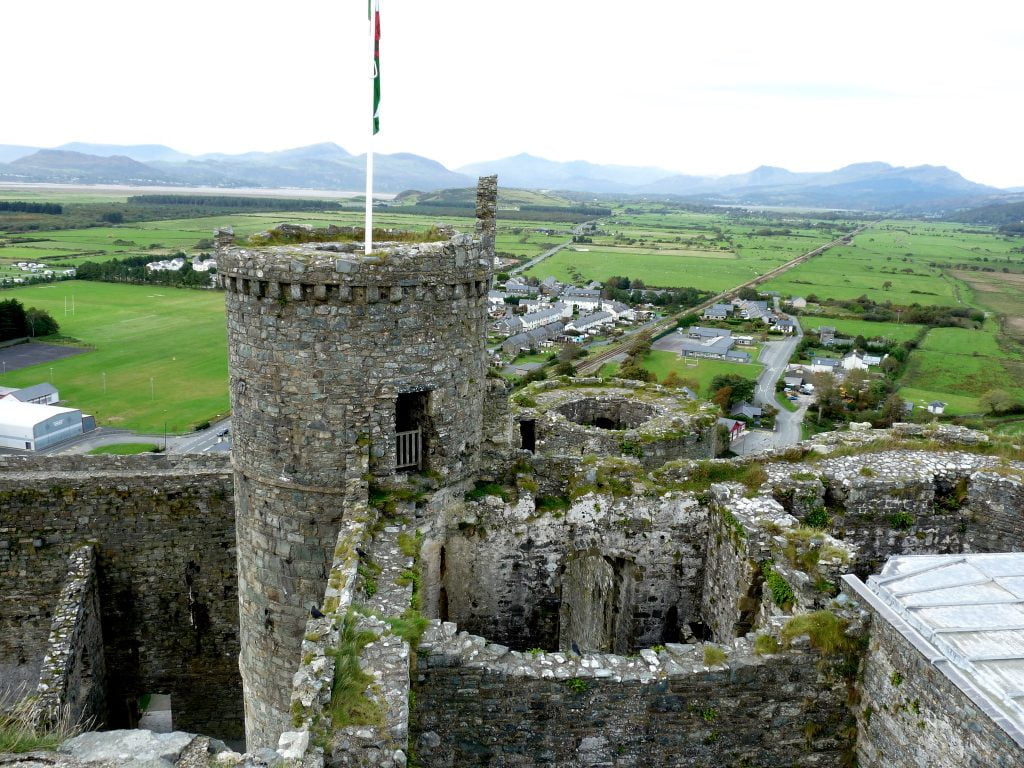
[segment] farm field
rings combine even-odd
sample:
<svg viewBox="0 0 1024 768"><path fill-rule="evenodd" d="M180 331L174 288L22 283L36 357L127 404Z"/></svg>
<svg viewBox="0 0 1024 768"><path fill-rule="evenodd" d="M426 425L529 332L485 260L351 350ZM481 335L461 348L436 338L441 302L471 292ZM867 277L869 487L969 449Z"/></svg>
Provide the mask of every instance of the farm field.
<svg viewBox="0 0 1024 768"><path fill-rule="evenodd" d="M25 260L68 266L74 266L86 261L101 261L120 256L150 255L155 260L180 250L192 255L211 249L209 243L200 248L200 241L209 241L216 227L232 226L239 240L283 222L321 227L333 224L339 226L362 226L362 213L343 211L329 214L298 212L264 213L245 213L198 218L164 220L125 225L20 233L17 239L31 238L31 242L5 243L0 232L0 265ZM502 221L498 226L496 250L520 257L530 258L567 239L569 235L549 235L535 230L547 228L568 230L570 226L538 222ZM422 231L439 223L448 224L463 232L472 233L474 225L473 219L388 213L375 213L374 227Z"/></svg>
<svg viewBox="0 0 1024 768"><path fill-rule="evenodd" d="M542 279L551 275L564 282L604 281L615 274L641 280L648 286L663 288L691 287L718 292L748 281L838 236L831 229L811 227L806 220L773 231L777 234L765 235L766 223L720 215L676 211L665 213L622 212L600 222L600 234L592 235L593 242L574 244L528 271L527 275Z"/></svg>
<svg viewBox="0 0 1024 768"><path fill-rule="evenodd" d="M996 337L997 329L991 322L982 329L935 328L930 330L919 348L911 354L906 372L901 380L900 394L909 400L939 400L949 403L946 412L955 415L983 411L979 399L988 390L1001 389L1024 401L1024 361L1019 354L1000 347Z"/></svg>
<svg viewBox="0 0 1024 768"><path fill-rule="evenodd" d="M879 337L889 338L897 342L903 342L914 338L924 326L906 323L902 324L881 322L875 322L846 318L842 318L819 315L802 315L799 319L804 332L811 332L821 326L830 326L836 328L840 335L846 337L854 337L861 335L868 339Z"/></svg>
<svg viewBox="0 0 1024 768"><path fill-rule="evenodd" d="M977 306L997 314L1000 323L1002 335L1016 343L1024 345L1024 274L1012 273L975 272L971 271L953 270L952 275L970 286Z"/></svg>
<svg viewBox="0 0 1024 768"><path fill-rule="evenodd" d="M1020 272L1024 267L1024 255L1011 250L1022 245L1021 240L976 228L968 229L961 225L939 222L887 221L873 226L856 237L850 246L835 248L766 283L763 287L783 294L847 300L865 295L878 302L960 305L971 305L971 290L945 270L974 266Z"/></svg>
<svg viewBox="0 0 1024 768"><path fill-rule="evenodd" d="M76 338L94 350L80 355L0 375L0 386L25 386L51 380L66 403L94 415L100 425L160 434L166 425L170 433L186 432L198 423L228 413L226 334L223 295L219 292L75 281L4 290L0 296L19 299L26 307L33 306L48 310L60 323L62 335ZM75 314L65 314L65 297L75 293Z"/></svg>

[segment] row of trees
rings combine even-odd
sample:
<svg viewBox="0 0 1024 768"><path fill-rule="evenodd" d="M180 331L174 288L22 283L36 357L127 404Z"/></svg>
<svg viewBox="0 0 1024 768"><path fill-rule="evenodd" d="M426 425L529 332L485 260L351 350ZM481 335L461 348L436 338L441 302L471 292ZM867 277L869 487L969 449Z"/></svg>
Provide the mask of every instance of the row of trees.
<svg viewBox="0 0 1024 768"><path fill-rule="evenodd" d="M7 299L0 302L0 342L18 338L53 335L59 331L59 326L57 322L47 311L33 307L26 309L18 299Z"/></svg>
<svg viewBox="0 0 1024 768"><path fill-rule="evenodd" d="M144 265L154 260L152 257L143 256L114 259L104 262L85 262L77 267L77 279L108 282L154 284L184 287L206 288L210 286L210 272L196 272L183 252L179 252L174 256L185 258L184 266L179 271L148 271Z"/></svg>
<svg viewBox="0 0 1024 768"><path fill-rule="evenodd" d="M0 201L0 212L11 212L34 213L50 215L58 215L63 213L63 206L56 203L47 203L16 201Z"/></svg>

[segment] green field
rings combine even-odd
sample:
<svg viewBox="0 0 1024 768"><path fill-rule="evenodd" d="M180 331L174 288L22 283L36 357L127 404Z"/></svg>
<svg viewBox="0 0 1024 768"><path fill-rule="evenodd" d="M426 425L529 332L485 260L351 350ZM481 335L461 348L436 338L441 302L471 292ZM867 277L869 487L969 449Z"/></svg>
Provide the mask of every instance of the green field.
<svg viewBox="0 0 1024 768"><path fill-rule="evenodd" d="M773 235L762 234L767 222L752 214L742 217L680 211L653 213L626 209L600 221L600 233L593 236L593 242L574 244L529 270L526 274L542 279L551 275L564 282L604 281L615 274L640 280L650 287L691 287L718 292L746 282L838 236L831 228L836 222L819 227L810 219L788 224Z"/></svg>
<svg viewBox="0 0 1024 768"><path fill-rule="evenodd" d="M132 455L152 452L160 447L155 444L149 443L121 443L112 445L98 447L88 451L88 455Z"/></svg>
<svg viewBox="0 0 1024 768"><path fill-rule="evenodd" d="M852 338L861 335L868 339L879 337L890 339L897 342L902 342L915 338L924 326L913 324L903 324L880 322L875 322L846 318L840 318L816 315L802 315L799 319L804 332L812 332L821 326L828 326L835 327L840 336Z"/></svg>
<svg viewBox="0 0 1024 768"><path fill-rule="evenodd" d="M935 328L929 331L919 348L911 354L900 392L907 399L936 399L950 403L946 412L955 415L980 412L981 408L978 398L989 390L1002 389L1024 401L1024 359L1015 351L1001 347L998 340L998 327L989 321L983 329Z"/></svg>
<svg viewBox="0 0 1024 768"><path fill-rule="evenodd" d="M166 425L171 433L188 431L197 423L228 413L226 334L223 295L219 292L73 281L4 290L0 296L19 299L26 307L33 306L48 310L61 323L61 333L94 348L84 354L0 375L0 386L25 386L51 380L66 404L96 416L98 424L160 434ZM65 314L65 298L74 296L75 314Z"/></svg>
<svg viewBox="0 0 1024 768"><path fill-rule="evenodd" d="M736 374L748 379L756 379L763 367L757 363L733 363L719 360L684 358L674 352L659 350L652 350L644 358L643 367L654 374L660 383L673 371L681 378L696 381L699 395L706 396L712 379L719 375Z"/></svg>

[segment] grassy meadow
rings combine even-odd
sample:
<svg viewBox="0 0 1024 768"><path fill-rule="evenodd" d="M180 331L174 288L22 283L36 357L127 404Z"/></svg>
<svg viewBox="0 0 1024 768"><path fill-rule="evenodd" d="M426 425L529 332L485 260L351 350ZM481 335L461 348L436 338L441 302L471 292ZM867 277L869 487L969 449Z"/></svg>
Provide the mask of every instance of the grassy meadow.
<svg viewBox="0 0 1024 768"><path fill-rule="evenodd" d="M226 333L223 296L220 292L75 281L3 290L0 297L19 299L26 307L33 306L47 310L60 322L62 335L76 339L91 350L80 355L0 375L0 385L20 387L51 380L66 403L96 416L98 424L155 434L163 432L165 421L169 432L186 432L198 423L228 413ZM65 297L74 297L75 314L65 314Z"/></svg>

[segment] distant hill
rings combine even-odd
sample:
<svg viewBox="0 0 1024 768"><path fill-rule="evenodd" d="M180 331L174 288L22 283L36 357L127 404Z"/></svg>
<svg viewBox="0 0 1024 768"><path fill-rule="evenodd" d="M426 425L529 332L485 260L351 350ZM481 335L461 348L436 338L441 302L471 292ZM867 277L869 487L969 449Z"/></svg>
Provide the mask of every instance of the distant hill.
<svg viewBox="0 0 1024 768"><path fill-rule="evenodd" d="M0 165L0 180L47 181L59 182L140 184L167 183L168 177L162 172L124 156L103 157L77 152L58 150L40 150L32 154L19 158L4 166Z"/></svg>
<svg viewBox="0 0 1024 768"><path fill-rule="evenodd" d="M1024 233L1024 201L1015 203L990 205L961 211L946 217L950 220L971 224L997 227L1004 232L1020 235Z"/></svg>
<svg viewBox="0 0 1024 768"><path fill-rule="evenodd" d="M149 163L155 161L181 162L187 160L189 156L163 145L146 144L142 145L121 145L72 142L59 146L54 149L105 157L123 156L142 163Z"/></svg>
<svg viewBox="0 0 1024 768"><path fill-rule="evenodd" d="M663 169L643 166L599 165L583 161L557 162L523 153L512 157L462 166L458 171L473 177L496 173L502 185L507 184L513 187L602 192L619 192L663 178L672 173Z"/></svg>
<svg viewBox="0 0 1024 768"><path fill-rule="evenodd" d="M748 172L717 177L680 174L656 167L554 161L524 153L495 160L469 164L454 171L429 158L409 153L375 154L375 191L387 193L471 189L478 175L498 173L502 189L532 190L540 199L506 199L506 206L566 204L546 201L542 196L560 192L578 200L583 196L637 196L648 199L668 199L699 205L753 205L940 213L989 204L1019 201L1021 191L1001 190L973 182L944 166L897 167L881 162L858 163L827 172L795 172L775 166L760 166ZM365 155L354 155L334 143L327 142L277 151L190 156L163 145L117 145L74 142L52 150L0 144L0 182L86 183L311 189L359 191L365 186ZM417 198L415 204L433 202Z"/></svg>

